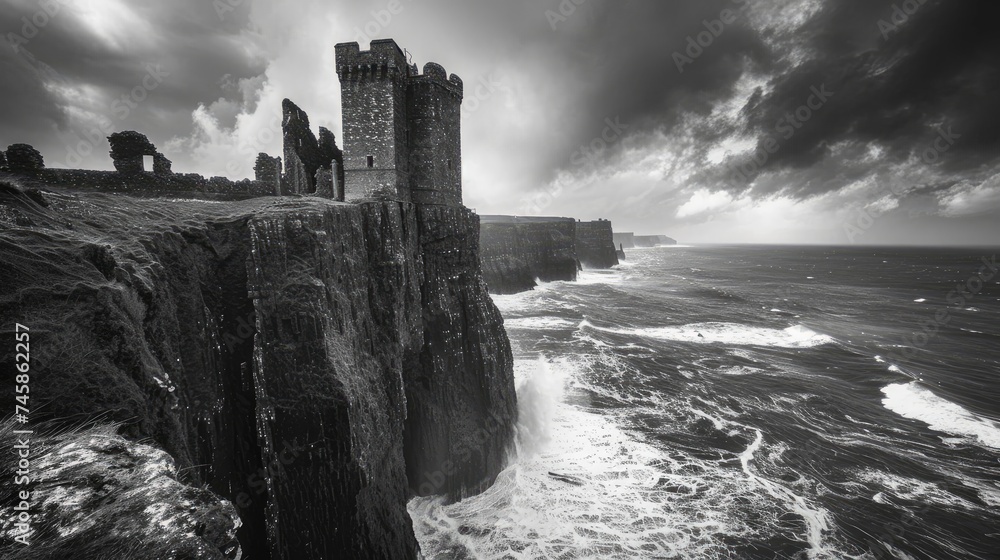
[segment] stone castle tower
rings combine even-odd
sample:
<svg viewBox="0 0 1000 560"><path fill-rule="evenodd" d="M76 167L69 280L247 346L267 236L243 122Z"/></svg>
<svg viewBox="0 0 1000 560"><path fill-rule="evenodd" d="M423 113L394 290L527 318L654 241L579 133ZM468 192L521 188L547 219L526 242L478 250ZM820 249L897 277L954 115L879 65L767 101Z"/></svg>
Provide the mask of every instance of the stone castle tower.
<svg viewBox="0 0 1000 560"><path fill-rule="evenodd" d="M357 42L336 44L336 63L342 89L344 160L344 192L347 201L384 199L426 204L462 205L461 159L461 105L464 93L463 81L455 75L448 76L443 67L433 63L425 64L422 75L408 63L406 56L393 39L372 41L369 51L361 51Z"/></svg>

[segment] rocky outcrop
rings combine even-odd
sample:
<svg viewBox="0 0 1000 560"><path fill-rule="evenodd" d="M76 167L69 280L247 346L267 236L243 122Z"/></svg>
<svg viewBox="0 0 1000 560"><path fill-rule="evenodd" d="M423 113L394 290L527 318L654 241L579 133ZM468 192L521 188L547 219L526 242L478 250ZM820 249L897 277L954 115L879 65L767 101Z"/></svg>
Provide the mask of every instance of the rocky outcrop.
<svg viewBox="0 0 1000 560"><path fill-rule="evenodd" d="M233 503L243 521L237 536L246 556L257 559L415 558L418 550L404 503L413 494L440 493L455 498L483 489L500 471L512 437L515 409L509 342L479 274L476 216L461 208L421 208L394 202L348 205L317 198L263 198L219 204L190 200L142 199L106 193L44 193L44 202L11 188L0 191L0 308L1 315L31 323L36 421L85 422L95 418L122 423L121 435L130 441L143 440L167 452L190 481Z"/></svg>
<svg viewBox="0 0 1000 560"><path fill-rule="evenodd" d="M113 427L100 427L83 430L47 430L35 425L28 436L13 431L27 427L5 422L0 428L0 445L7 451L26 446L30 451L30 484L21 484L18 475L18 455L9 451L0 457L0 557L9 560L62 560L68 558L114 558L120 560L136 560L182 558L220 560L240 558L241 550L235 535L241 521L231 504L207 490L184 484L173 459L161 450L117 436ZM15 522L25 510L32 530L27 532ZM20 491L31 490L27 500L22 500Z"/></svg>
<svg viewBox="0 0 1000 560"><path fill-rule="evenodd" d="M576 222L576 243L577 257L580 263L584 268L595 269L607 269L619 264L616 250L613 240L612 222L605 220L599 220L590 222Z"/></svg>
<svg viewBox="0 0 1000 560"><path fill-rule="evenodd" d="M576 256L575 234L576 222L571 218L542 218L499 216L481 216L480 246L483 275L491 293L507 294L530 290L536 286L536 281L575 281L579 270L579 263Z"/></svg>

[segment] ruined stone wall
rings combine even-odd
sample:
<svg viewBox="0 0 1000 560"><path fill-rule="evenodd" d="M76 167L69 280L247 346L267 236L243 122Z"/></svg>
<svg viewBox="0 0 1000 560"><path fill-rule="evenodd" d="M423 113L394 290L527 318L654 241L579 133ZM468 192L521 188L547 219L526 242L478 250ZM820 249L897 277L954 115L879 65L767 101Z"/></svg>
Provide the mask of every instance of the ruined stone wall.
<svg viewBox="0 0 1000 560"><path fill-rule="evenodd" d="M411 189L414 202L420 204L460 205L462 201L461 150L461 106L463 95L462 81L454 75L449 79L443 67L428 62L422 75L411 78L409 93L410 151Z"/></svg>
<svg viewBox="0 0 1000 560"><path fill-rule="evenodd" d="M307 114L303 111L289 99L285 99L282 104L283 116L283 146L285 165L284 187L282 194L312 194L316 191L315 176L322 163L317 139L311 130Z"/></svg>
<svg viewBox="0 0 1000 560"><path fill-rule="evenodd" d="M324 127L320 127L318 140L319 144L319 151L321 163L320 168L333 171L339 185L343 185L344 181L343 171L344 165L343 153L337 144L335 135L331 131Z"/></svg>
<svg viewBox="0 0 1000 560"><path fill-rule="evenodd" d="M281 158L273 158L265 153L260 153L256 161L255 168L255 176L256 182L262 185L266 185L271 192L268 194L281 195L281 187L282 163Z"/></svg>
<svg viewBox="0 0 1000 560"><path fill-rule="evenodd" d="M411 70L403 53L392 40L371 41L371 50L362 52L357 43L338 44L336 48L337 70L341 82L344 141L345 194L348 201L379 199L410 201L407 102L407 85Z"/></svg>
<svg viewBox="0 0 1000 560"><path fill-rule="evenodd" d="M26 144L14 144L9 146L6 152L6 162L8 170L13 173L34 173L44 168L44 159L42 155L30 145Z"/></svg>
<svg viewBox="0 0 1000 560"><path fill-rule="evenodd" d="M115 168L119 173L128 174L140 174L146 172L144 165L144 157L148 156L153 157L153 167L150 171L158 175L172 175L172 162L156 149L155 145L143 134L133 131L124 131L111 134L108 138L111 148L110 154Z"/></svg>
<svg viewBox="0 0 1000 560"><path fill-rule="evenodd" d="M164 176L151 173L125 174L109 171L53 169L44 169L32 175L31 180L42 184L60 188L69 188L126 194L143 197L176 197L227 200L236 200L274 195L273 185L249 180L233 181L220 177L208 179L196 174L175 174Z"/></svg>

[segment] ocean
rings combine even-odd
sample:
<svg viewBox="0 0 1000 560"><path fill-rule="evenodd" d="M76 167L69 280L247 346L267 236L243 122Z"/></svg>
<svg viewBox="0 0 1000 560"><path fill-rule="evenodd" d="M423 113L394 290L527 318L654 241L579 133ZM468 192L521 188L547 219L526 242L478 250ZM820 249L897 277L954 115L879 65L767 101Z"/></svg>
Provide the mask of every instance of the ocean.
<svg viewBox="0 0 1000 560"><path fill-rule="evenodd" d="M425 557L438 559L797 558L892 558L907 559L1000 558L1000 275L993 270L997 251L899 248L703 246L629 250L628 261L610 271L584 271L579 282L549 282L531 293L497 297L515 353L519 403L518 449L492 489L450 506L434 498L415 499L408 505Z"/></svg>

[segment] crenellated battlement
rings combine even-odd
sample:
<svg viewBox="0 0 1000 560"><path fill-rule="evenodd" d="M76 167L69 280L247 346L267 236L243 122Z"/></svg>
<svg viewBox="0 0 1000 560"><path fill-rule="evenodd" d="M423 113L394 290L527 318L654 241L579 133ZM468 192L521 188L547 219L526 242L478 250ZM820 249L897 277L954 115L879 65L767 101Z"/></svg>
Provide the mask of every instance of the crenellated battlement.
<svg viewBox="0 0 1000 560"><path fill-rule="evenodd" d="M459 77L453 74L449 77L444 67L436 63L430 62L424 65L423 73L412 76L412 81L415 85L420 84L436 85L443 88L460 99L464 98L464 83Z"/></svg>
<svg viewBox="0 0 1000 560"><path fill-rule="evenodd" d="M405 54L392 39L372 41L370 49L362 52L358 43L354 42L335 45L337 72L342 81L356 81L402 77L407 78L413 73L411 67L407 62Z"/></svg>

